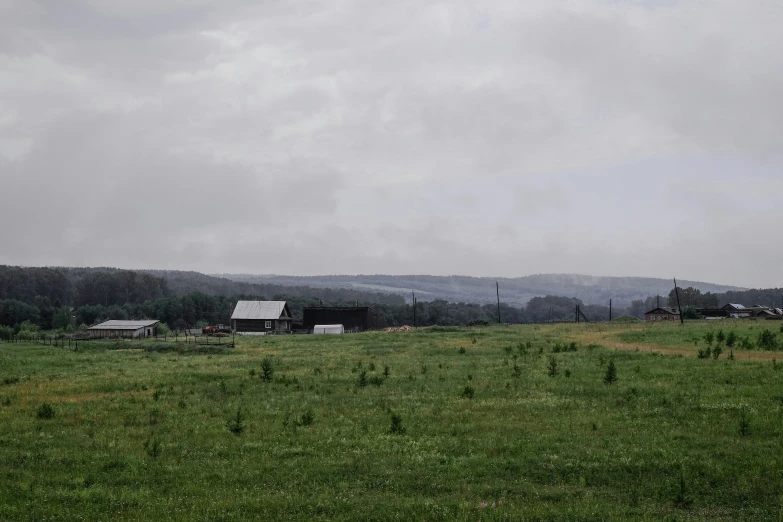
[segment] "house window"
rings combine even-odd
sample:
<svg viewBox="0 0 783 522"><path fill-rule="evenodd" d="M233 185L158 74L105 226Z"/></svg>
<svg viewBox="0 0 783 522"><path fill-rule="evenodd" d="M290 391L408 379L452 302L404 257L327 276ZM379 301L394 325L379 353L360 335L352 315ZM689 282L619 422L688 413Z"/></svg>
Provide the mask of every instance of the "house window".
<svg viewBox="0 0 783 522"><path fill-rule="evenodd" d="M265 328L267 329L271 329L272 327L272 321L266 321L265 324Z"/></svg>

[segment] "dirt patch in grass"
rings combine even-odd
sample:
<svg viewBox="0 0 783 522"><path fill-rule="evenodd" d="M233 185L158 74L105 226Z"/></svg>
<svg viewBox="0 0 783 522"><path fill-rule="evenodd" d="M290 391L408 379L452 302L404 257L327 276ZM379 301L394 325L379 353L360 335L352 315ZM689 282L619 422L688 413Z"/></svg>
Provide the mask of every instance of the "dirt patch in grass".
<svg viewBox="0 0 783 522"><path fill-rule="evenodd" d="M585 344L598 344L610 348L627 351L652 352L668 355L682 355L688 357L697 357L697 348L659 344L625 343L614 338L617 332L613 330L600 332L592 331L575 332L568 335L568 340L574 341ZM771 351L742 351L734 349L734 359L753 361L771 361L775 359L783 359L783 354ZM731 349L724 347L721 359L727 358Z"/></svg>

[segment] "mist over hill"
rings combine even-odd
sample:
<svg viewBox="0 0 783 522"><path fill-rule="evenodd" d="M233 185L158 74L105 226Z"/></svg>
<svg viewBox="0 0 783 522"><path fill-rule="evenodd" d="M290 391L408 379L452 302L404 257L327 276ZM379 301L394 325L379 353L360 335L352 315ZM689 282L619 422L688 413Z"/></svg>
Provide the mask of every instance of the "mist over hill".
<svg viewBox="0 0 783 522"><path fill-rule="evenodd" d="M666 296L674 286L672 280L656 278L632 277L608 277L572 274L542 274L513 278L412 275L349 275L303 276L233 274L220 274L216 277L252 284L269 284L329 288L340 288L402 295L410 302L412 292L416 292L418 300L426 301L444 299L453 302L491 303L496 300L495 282L499 282L501 301L512 306L524 306L530 299L549 295L578 298L586 304L606 305L611 298L617 307L627 307L635 300L642 300L652 295ZM744 290L738 287L701 282L683 280L678 282L679 287L693 287L704 292L721 293Z"/></svg>

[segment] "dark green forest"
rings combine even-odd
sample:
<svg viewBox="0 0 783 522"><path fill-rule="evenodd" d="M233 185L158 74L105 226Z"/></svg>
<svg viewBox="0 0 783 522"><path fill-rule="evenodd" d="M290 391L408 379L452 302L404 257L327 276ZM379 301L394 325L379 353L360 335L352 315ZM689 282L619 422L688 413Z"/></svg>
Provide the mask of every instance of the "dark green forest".
<svg viewBox="0 0 783 522"><path fill-rule="evenodd" d="M240 282L193 272L169 271L135 271L107 268L33 268L0 266L0 325L5 333L23 330L51 330L72 331L109 319L159 319L174 330L228 322L232 304L241 299L287 300L295 320L301 320L303 307L322 305L350 305L371 306L377 315L377 323L380 328L414 323L414 308L398 295L341 288L316 288ZM551 296L535 296L522 308L500 302L500 320L504 323L540 323L552 321L573 321L575 306L591 321L609 320L609 306L585 304L578 298ZM496 322L499 318L497 304L456 303L437 299L430 301L418 301L415 310L416 326L461 325L478 322ZM690 287L679 289L683 308L704 308L721 306L730 302L771 305L783 295L782 289L733 291L722 294L705 292ZM668 296L651 296L643 300L634 300L628 309L616 307L613 311L614 318L627 314L641 319L643 313L659 304L677 306L673 288Z"/></svg>

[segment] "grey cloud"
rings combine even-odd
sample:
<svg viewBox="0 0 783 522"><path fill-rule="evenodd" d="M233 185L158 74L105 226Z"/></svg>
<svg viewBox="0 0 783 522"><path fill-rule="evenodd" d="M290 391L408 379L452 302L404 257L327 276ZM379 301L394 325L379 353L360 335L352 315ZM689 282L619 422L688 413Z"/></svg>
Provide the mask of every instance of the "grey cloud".
<svg viewBox="0 0 783 522"><path fill-rule="evenodd" d="M683 278L747 285L775 284L780 248L758 231L752 208L774 213L775 178L781 165L783 104L778 101L783 76L780 26L783 10L772 0L738 4L729 0L620 2L606 0L509 2L340 2L91 0L59 2L0 1L0 180L3 192L2 221L0 262L28 264L104 264L213 271L317 273L403 272L517 275L557 271L669 277L671 250L683 253L677 264ZM754 274L742 270L746 251L761 257ZM744 210L730 226L718 226L726 209ZM677 226L651 230L649 222L657 214ZM145 236L149 249L131 248L124 238ZM703 259L714 255L723 260L706 268Z"/></svg>

